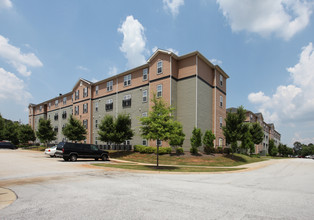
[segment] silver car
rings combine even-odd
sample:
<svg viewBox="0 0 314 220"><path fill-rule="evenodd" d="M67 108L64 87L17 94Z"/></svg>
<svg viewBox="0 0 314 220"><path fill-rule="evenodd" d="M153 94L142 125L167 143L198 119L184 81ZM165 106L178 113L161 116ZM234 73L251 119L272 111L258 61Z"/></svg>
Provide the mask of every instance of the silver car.
<svg viewBox="0 0 314 220"><path fill-rule="evenodd" d="M51 157L55 157L56 150L57 146L54 146L50 148L46 148L45 150L45 154L50 156Z"/></svg>

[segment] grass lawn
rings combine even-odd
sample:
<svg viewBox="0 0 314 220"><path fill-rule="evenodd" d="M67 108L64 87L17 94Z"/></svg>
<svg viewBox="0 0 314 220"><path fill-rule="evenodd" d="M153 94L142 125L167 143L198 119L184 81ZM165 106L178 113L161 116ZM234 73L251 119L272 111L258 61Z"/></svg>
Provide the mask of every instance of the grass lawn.
<svg viewBox="0 0 314 220"><path fill-rule="evenodd" d="M123 164L122 164L92 164L96 166L108 167L124 169L139 170L151 171L168 172L215 172L234 171L243 169L245 168L216 168L196 167L186 167L166 166L160 166L157 168L156 166L146 165Z"/></svg>
<svg viewBox="0 0 314 220"><path fill-rule="evenodd" d="M29 150L38 151L46 151L44 150L48 147L42 146L29 146L27 147L22 147L21 149Z"/></svg>
<svg viewBox="0 0 314 220"><path fill-rule="evenodd" d="M212 166L223 167L236 166L251 163L258 162L270 159L270 157L259 157L261 158L247 156L242 154L226 155L218 154L214 155L210 155L200 154L196 156L186 152L184 155L179 156L174 154L172 155L166 154L168 155L159 155L159 163L165 165L181 165L204 166ZM111 152L110 157L112 158L135 162L154 164L156 164L156 154L143 154L135 152Z"/></svg>

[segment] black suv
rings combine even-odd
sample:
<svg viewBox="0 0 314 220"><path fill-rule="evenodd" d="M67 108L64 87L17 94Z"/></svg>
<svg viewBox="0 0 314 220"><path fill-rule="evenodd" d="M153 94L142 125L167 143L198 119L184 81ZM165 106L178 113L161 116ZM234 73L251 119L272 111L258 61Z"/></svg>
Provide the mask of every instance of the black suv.
<svg viewBox="0 0 314 220"><path fill-rule="evenodd" d="M105 161L105 160L109 160L109 152L107 151L99 150L97 146L92 144L71 143L65 142L60 142L57 147L55 155L61 157L66 161L71 160L69 161L74 161L73 162L77 160L77 158L93 158L96 160L100 159L100 158Z"/></svg>
<svg viewBox="0 0 314 220"><path fill-rule="evenodd" d="M10 142L2 142L1 140L0 144L0 148L16 149L18 148Z"/></svg>

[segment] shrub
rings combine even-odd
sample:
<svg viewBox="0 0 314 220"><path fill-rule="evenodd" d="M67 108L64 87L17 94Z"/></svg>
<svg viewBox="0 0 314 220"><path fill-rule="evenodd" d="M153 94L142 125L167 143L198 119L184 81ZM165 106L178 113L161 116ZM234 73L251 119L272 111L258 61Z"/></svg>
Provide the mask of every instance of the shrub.
<svg viewBox="0 0 314 220"><path fill-rule="evenodd" d="M184 151L182 147L178 147L176 150L176 154L180 155L185 153L184 152Z"/></svg>
<svg viewBox="0 0 314 220"><path fill-rule="evenodd" d="M215 148L211 146L204 146L204 152L207 154L214 153L215 152Z"/></svg>
<svg viewBox="0 0 314 220"><path fill-rule="evenodd" d="M224 154L228 154L228 155L232 152L231 148L224 148L223 151Z"/></svg>
<svg viewBox="0 0 314 220"><path fill-rule="evenodd" d="M134 145L134 152L138 152L148 154L157 153L157 147L146 146L142 145ZM162 154L170 154L171 152L171 147L159 147L159 152L160 156Z"/></svg>
<svg viewBox="0 0 314 220"><path fill-rule="evenodd" d="M198 151L197 147L191 147L190 149L190 153L193 154L197 154L198 152Z"/></svg>
<svg viewBox="0 0 314 220"><path fill-rule="evenodd" d="M142 145L134 145L134 152L142 152L143 150L146 146Z"/></svg>
<svg viewBox="0 0 314 220"><path fill-rule="evenodd" d="M143 152L140 153L145 153L150 154L154 153L155 150L154 147L145 147L144 145Z"/></svg>
<svg viewBox="0 0 314 220"><path fill-rule="evenodd" d="M223 148L221 147L217 147L215 150L216 153L222 154L223 152Z"/></svg>
<svg viewBox="0 0 314 220"><path fill-rule="evenodd" d="M170 154L172 150L171 151L171 147L159 147L159 155L166 154ZM157 153L157 147L153 147L155 148L155 153Z"/></svg>

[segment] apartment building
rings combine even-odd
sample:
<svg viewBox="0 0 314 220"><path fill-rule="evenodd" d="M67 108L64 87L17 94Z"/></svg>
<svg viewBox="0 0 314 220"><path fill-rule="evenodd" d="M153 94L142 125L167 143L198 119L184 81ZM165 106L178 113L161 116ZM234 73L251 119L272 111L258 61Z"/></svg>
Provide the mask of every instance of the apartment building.
<svg viewBox="0 0 314 220"><path fill-rule="evenodd" d="M37 131L39 119L42 118L50 119L55 130L58 133L56 142L67 140L62 134L62 129L65 125L70 114L82 121L87 131L85 143L102 144L106 144L99 140L98 131L100 122L106 114L116 116L120 113L125 113L130 115L132 122L132 128L135 132L133 139L128 141L129 144L141 144L145 145L156 146L155 142L144 140L140 134L140 123L139 118L147 115L152 106L151 100L154 94L175 108L174 115L175 119L181 122L183 126L183 130L186 135L183 146L185 150L189 150L190 146L190 139L193 128L198 127L204 132L211 129L216 136L215 146L225 146L225 139L223 135L222 128L225 122L226 112L226 84L229 77L218 65L214 65L199 52L197 51L185 55L179 56L169 51L158 49L147 61L145 64L119 74L94 83L84 79L79 79L69 93L63 94L38 104L29 104L29 124ZM168 146L168 143L160 143L164 146Z"/></svg>
<svg viewBox="0 0 314 220"><path fill-rule="evenodd" d="M262 113L254 113L251 111L247 110L246 113L245 123L254 123L258 122L261 126L263 128L264 136L262 143L255 145L255 153L258 154L266 155L268 153L269 141L271 139L273 139L276 146L278 147L280 140L281 136L280 133L275 130L275 127L273 123L269 124L265 122ZM229 108L228 107L227 112L233 113L237 112L237 108Z"/></svg>

